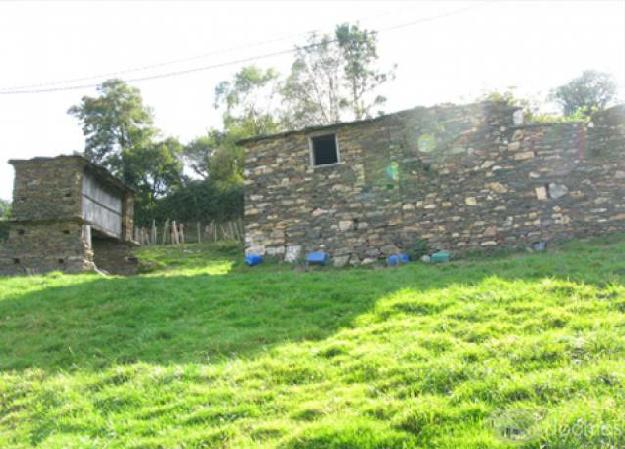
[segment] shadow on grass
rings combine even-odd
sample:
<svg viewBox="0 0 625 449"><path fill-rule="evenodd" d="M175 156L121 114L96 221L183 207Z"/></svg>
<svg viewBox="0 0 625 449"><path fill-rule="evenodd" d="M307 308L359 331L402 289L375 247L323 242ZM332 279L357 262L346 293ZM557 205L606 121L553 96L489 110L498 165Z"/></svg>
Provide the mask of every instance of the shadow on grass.
<svg viewBox="0 0 625 449"><path fill-rule="evenodd" d="M595 245L591 248L580 245L556 252L487 260L468 260L440 266L413 264L399 268L379 270L357 269L298 272L281 268L275 272L269 266L257 271L237 269L231 274L216 276L207 275L118 278L86 277L85 282L62 286L51 286L35 291L10 295L0 302L0 369L97 369L113 365L140 361L163 364L178 363L202 363L225 357L248 357L283 343L327 338L341 328L352 326L355 318L373 308L379 299L395 291L408 288L420 291L443 288L454 284L475 285L487 277L495 276L508 280L530 280L552 277L593 284L621 283L625 278L625 260L620 256L625 246L621 241L616 247L610 243Z"/></svg>

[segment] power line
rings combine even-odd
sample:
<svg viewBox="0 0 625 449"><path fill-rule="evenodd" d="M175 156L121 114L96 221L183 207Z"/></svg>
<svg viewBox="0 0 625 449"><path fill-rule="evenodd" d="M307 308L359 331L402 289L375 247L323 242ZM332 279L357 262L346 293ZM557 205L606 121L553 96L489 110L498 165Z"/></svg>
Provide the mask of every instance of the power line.
<svg viewBox="0 0 625 449"><path fill-rule="evenodd" d="M227 53L245 48L256 47L289 39L300 34L287 37L270 40L217 50L194 56L172 60L164 62L134 67L122 70L77 78L47 82L22 85L3 88L0 88L0 92L9 90L18 90L65 84L75 83L92 80L119 76L125 74L139 72L148 70L192 61L220 54Z"/></svg>
<svg viewBox="0 0 625 449"><path fill-rule="evenodd" d="M113 77L130 73L139 72L161 67L173 65L205 58L209 56L226 53L242 49L247 49L292 39L296 37L307 36L313 33L319 33L323 31L319 29L314 29L303 32L284 35L259 42L250 42L236 46L212 51L198 55L166 61L165 62L157 63L134 67L122 70L94 75L77 78L55 81L30 84L1 88L0 91L6 91L19 90L52 86L62 84L69 84L98 79ZM388 11L381 15L389 15Z"/></svg>
<svg viewBox="0 0 625 449"><path fill-rule="evenodd" d="M322 44L311 44L305 46L282 50L229 61L221 63L179 70L133 78L129 78L123 81L130 83L140 82L158 79L168 78L235 65L278 56L294 53L299 49L313 48ZM98 86L101 83L85 83L83 84L74 84L69 86L47 87L30 89L18 88L8 88L0 89L0 95L9 95L43 93L76 90L89 88ZM471 6L438 15L427 17L404 23L380 29L377 33L382 32L392 31L443 18L462 13L475 8L476 4ZM39 86L45 86L70 83L77 81L101 78L117 74L128 73L155 67L160 66L170 65L176 62L167 62L150 66L143 69L140 68L106 74L61 82L40 83ZM186 58L186 60L194 59L198 59L204 56L196 56L198 57ZM326 42L334 43L338 41L334 39ZM256 45L262 45L270 41L267 41ZM216 52L224 52L229 50L222 50ZM177 62L181 62L185 60L178 60Z"/></svg>
<svg viewBox="0 0 625 449"><path fill-rule="evenodd" d="M226 62L223 63L181 70L141 77L125 79L125 82L131 83L178 76L218 68L229 66L282 55L292 53L297 49L289 49L274 52ZM65 86L37 89L26 90L0 91L0 95L38 93L62 91L82 89L98 86L101 83L89 83L87 84L82 84L69 86Z"/></svg>

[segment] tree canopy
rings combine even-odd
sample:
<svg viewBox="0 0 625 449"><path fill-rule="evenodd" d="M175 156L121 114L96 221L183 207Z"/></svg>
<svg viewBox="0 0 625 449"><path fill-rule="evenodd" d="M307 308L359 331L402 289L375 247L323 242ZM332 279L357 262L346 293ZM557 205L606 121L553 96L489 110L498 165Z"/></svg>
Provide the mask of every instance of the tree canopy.
<svg viewBox="0 0 625 449"><path fill-rule="evenodd" d="M97 87L98 94L96 97L84 96L79 105L72 106L68 112L80 121L85 139L85 156L93 162L103 165L116 174L121 174L123 170L121 158L122 152L145 145L150 142L158 132L153 125L153 118L152 111L144 105L139 89L133 87L118 79L110 79Z"/></svg>
<svg viewBox="0 0 625 449"><path fill-rule="evenodd" d="M96 97L83 96L80 104L71 107L68 112L80 120L85 138L85 157L95 163L102 165L129 184L137 189L136 212L140 222L142 218L148 219L157 200L168 193L182 182L183 165L181 161L182 145L174 138L160 138L160 132L153 124L152 111L144 105L140 90L120 80L114 79L103 82L97 89L98 93Z"/></svg>
<svg viewBox="0 0 625 449"><path fill-rule="evenodd" d="M605 109L616 97L616 85L612 77L608 74L591 70L586 70L580 76L563 85L556 88L551 92L550 98L556 101L561 107L565 116L569 116L578 113L588 116L594 112Z"/></svg>
<svg viewBox="0 0 625 449"><path fill-rule="evenodd" d="M288 76L282 86L281 92L287 109L283 112L283 120L290 127L299 127L322 124L336 123L345 119L361 120L372 116L374 107L381 107L387 99L377 92L380 86L394 76L394 68L385 72L378 68L377 35L375 31L361 29L356 25L345 23L336 27L333 35L310 34L307 45L296 47L296 56Z"/></svg>

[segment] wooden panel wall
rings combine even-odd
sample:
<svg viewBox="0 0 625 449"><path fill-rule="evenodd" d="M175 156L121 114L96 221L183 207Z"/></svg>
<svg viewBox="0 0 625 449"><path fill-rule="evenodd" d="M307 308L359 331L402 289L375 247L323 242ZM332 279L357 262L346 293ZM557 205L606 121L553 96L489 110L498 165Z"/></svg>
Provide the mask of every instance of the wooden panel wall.
<svg viewBox="0 0 625 449"><path fill-rule="evenodd" d="M121 193L116 193L102 185L95 177L88 173L85 173L83 184L83 207L84 219L95 229L117 238L122 239L122 216L123 210Z"/></svg>

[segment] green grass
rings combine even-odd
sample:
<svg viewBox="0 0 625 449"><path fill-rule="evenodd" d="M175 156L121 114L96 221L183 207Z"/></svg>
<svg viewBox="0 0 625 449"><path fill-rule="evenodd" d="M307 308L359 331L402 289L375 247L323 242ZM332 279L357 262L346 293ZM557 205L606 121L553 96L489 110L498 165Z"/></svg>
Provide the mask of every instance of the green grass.
<svg viewBox="0 0 625 449"><path fill-rule="evenodd" d="M239 249L225 245L143 249L141 257L150 273L132 278L53 274L0 280L0 448L266 448L289 449L502 448L606 448L625 443L625 236L607 239L572 243L545 253L472 258L443 265L412 264L394 269L327 269L304 272L285 265L267 264L250 269L240 264Z"/></svg>

